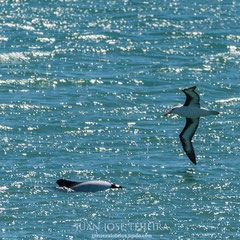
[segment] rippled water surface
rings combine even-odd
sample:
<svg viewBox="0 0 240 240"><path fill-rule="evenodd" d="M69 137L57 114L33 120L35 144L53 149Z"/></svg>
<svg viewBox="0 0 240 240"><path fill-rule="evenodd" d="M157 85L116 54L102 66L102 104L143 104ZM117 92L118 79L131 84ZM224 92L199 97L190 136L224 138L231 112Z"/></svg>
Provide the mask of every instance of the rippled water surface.
<svg viewBox="0 0 240 240"><path fill-rule="evenodd" d="M111 1L77 0L56 1L48 0L24 0L20 1L0 0L0 7L0 166L0 214L0 239L176 239L240 239L240 208L239 159L240 63L240 6L238 1L192 1L148 0L144 1L130 0ZM181 89L195 85L201 98L201 106L219 111L221 115L202 118L194 139L194 144L198 165L193 165L184 153L178 136L186 121L178 116L162 117L174 106L185 102L185 97ZM123 185L124 189L92 193L79 193L58 189L55 182L59 177L77 181L90 180L105 180Z"/></svg>

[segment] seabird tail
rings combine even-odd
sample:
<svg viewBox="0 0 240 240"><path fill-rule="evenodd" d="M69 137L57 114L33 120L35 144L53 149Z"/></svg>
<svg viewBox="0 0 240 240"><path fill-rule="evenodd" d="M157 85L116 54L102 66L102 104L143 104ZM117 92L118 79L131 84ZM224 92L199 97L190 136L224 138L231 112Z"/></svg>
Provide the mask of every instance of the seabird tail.
<svg viewBox="0 0 240 240"><path fill-rule="evenodd" d="M214 115L218 115L220 113L217 111L211 111L211 114Z"/></svg>

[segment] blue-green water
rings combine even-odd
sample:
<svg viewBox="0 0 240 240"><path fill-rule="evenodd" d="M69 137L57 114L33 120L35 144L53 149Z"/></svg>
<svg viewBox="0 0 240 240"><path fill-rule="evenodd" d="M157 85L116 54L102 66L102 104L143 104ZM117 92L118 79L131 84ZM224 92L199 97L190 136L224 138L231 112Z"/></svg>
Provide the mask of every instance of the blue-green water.
<svg viewBox="0 0 240 240"><path fill-rule="evenodd" d="M7 239L217 239L240 239L240 168L239 159L240 61L240 5L238 1L192 1L148 0L144 1L70 0L66 1L38 0L13 1L1 0L0 5L0 157L1 176L0 181L0 239ZM196 85L201 98L201 106L222 112L217 116L202 118L194 139L194 144L198 165L194 166L183 152L178 136L185 123L184 119L174 116L164 118L163 114L175 105L184 103L185 97L181 89ZM56 188L55 182L59 177L78 181L87 180L105 180L123 185L125 189L91 193L67 192Z"/></svg>

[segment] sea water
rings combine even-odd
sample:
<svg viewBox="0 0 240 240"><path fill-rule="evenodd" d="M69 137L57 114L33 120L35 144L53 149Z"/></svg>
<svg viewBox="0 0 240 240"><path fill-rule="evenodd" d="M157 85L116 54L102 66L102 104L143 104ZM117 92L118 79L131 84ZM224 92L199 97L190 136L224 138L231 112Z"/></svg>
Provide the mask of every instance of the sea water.
<svg viewBox="0 0 240 240"><path fill-rule="evenodd" d="M0 239L11 239L184 239L240 239L240 160L239 156L240 68L240 5L238 1L228 0L221 1L151 0L140 1L136 0L58 0L1 0L0 7L0 171ZM212 110L219 111L219 115L202 118L193 140L198 165L193 165L184 152L178 136L185 124L185 119L172 115L164 118L163 114L185 101L185 96L181 89L196 86L201 99L201 106ZM60 178L76 181L93 180L103 180L124 186L124 188L93 193L80 193L58 189L55 181Z"/></svg>

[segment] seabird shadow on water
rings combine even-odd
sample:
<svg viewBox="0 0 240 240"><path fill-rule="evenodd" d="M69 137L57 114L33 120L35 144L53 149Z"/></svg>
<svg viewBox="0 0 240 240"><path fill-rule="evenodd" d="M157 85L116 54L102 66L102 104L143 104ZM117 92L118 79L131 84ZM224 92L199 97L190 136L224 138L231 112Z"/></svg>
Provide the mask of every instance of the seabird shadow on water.
<svg viewBox="0 0 240 240"><path fill-rule="evenodd" d="M188 183L193 183L197 181L197 179L195 177L196 173L195 168L189 168L191 169L187 169L187 170L182 172L183 179Z"/></svg>

